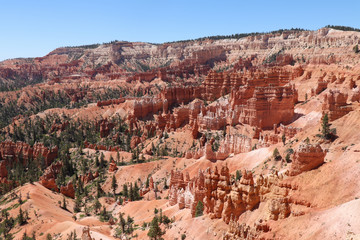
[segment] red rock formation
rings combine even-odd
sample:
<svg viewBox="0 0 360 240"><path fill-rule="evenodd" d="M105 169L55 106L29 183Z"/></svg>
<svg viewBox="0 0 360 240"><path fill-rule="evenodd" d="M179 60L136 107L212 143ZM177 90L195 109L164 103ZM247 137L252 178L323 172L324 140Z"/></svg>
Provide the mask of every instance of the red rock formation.
<svg viewBox="0 0 360 240"><path fill-rule="evenodd" d="M244 223L239 223L238 221L232 220L230 221L229 226L229 230L222 239L226 240L233 240L237 239L242 240L253 240L264 239L259 236L263 233L269 232L270 228L268 224L262 221L264 220L261 219L255 223L254 222L254 226L249 226Z"/></svg>
<svg viewBox="0 0 360 240"><path fill-rule="evenodd" d="M202 94L202 88L200 87L174 87L170 88L167 88L162 91L159 95L158 97L164 102L163 111L165 113L167 113L168 109L174 105L186 104L190 102L196 98L201 98Z"/></svg>
<svg viewBox="0 0 360 240"><path fill-rule="evenodd" d="M49 166L54 160L57 156L58 152L58 147L56 146L50 149L49 149L46 147L41 143L35 143L33 147L33 157L38 158L41 156L44 158L45 164L47 166Z"/></svg>
<svg viewBox="0 0 360 240"><path fill-rule="evenodd" d="M84 227L82 231L82 233L81 240L94 240L94 238L91 238L90 229L89 227Z"/></svg>
<svg viewBox="0 0 360 240"><path fill-rule="evenodd" d="M106 117L105 119L99 121L97 124L99 126L100 130L100 137L103 138L109 135L110 132L114 126L114 123L108 121Z"/></svg>
<svg viewBox="0 0 360 240"><path fill-rule="evenodd" d="M120 98L118 99L113 99L101 101L98 101L97 104L98 107L113 105L123 103L125 102L125 99L124 98Z"/></svg>
<svg viewBox="0 0 360 240"><path fill-rule="evenodd" d="M109 165L109 172L115 172L118 168L114 160L112 160Z"/></svg>
<svg viewBox="0 0 360 240"><path fill-rule="evenodd" d="M149 189L152 190L154 189L154 182L152 177L150 177L149 184Z"/></svg>
<svg viewBox="0 0 360 240"><path fill-rule="evenodd" d="M61 186L60 191L60 193L66 196L74 199L75 197L75 190L73 185L71 181L70 180L66 186Z"/></svg>
<svg viewBox="0 0 360 240"><path fill-rule="evenodd" d="M280 124L279 133L280 136L285 135L286 139L290 139L294 137L297 133L301 132L302 129L300 128L298 128L290 126L286 126L282 124Z"/></svg>
<svg viewBox="0 0 360 240"><path fill-rule="evenodd" d="M0 160L0 179L6 179L8 175L8 172L6 167L6 163L3 159L1 162Z"/></svg>
<svg viewBox="0 0 360 240"><path fill-rule="evenodd" d="M88 148L96 150L101 150L105 151L118 152L122 150L119 146L110 146L108 147L104 145L94 144L90 144L89 142L85 141L84 143L84 147L87 148Z"/></svg>
<svg viewBox="0 0 360 240"><path fill-rule="evenodd" d="M50 131L51 133L59 131L63 131L69 124L69 121L66 121L62 123L58 123L54 122L51 127Z"/></svg>
<svg viewBox="0 0 360 240"><path fill-rule="evenodd" d="M89 172L89 173L84 175L80 175L80 178L83 183L86 184L92 181L92 180L96 178L92 173L93 172Z"/></svg>
<svg viewBox="0 0 360 240"><path fill-rule="evenodd" d="M329 121L333 121L339 118L340 118L350 112L353 109L349 106L347 106L347 94L342 93L339 91L328 91L330 92L325 95L323 106L322 105L323 114L328 114Z"/></svg>
<svg viewBox="0 0 360 240"><path fill-rule="evenodd" d="M316 88L313 90L312 91L312 96L313 96L317 95L323 91L327 88L328 82L326 81L322 78L321 77L318 81Z"/></svg>
<svg viewBox="0 0 360 240"><path fill-rule="evenodd" d="M315 145L313 145L304 143L299 146L299 147L295 152L289 174L292 176L294 176L306 171L308 171L320 166L320 165L324 163L324 159L326 154L322 149L320 145L319 144Z"/></svg>
<svg viewBox="0 0 360 240"><path fill-rule="evenodd" d="M182 173L178 172L172 172L170 180L169 201L170 205L179 204L179 208L190 208L194 217L196 204L201 200L204 204L204 213L208 214L212 218L222 218L227 224L232 220L237 220L241 214L246 211L255 209L262 202L266 203L268 210L268 215L264 216L268 219L276 220L288 217L291 214L290 203L299 204L296 200L290 200L288 196L289 189L295 189L290 185L281 183L282 176L276 173L265 177L261 175L255 180L251 172L246 171L242 171L242 177L240 181L234 182L230 179L229 169L223 166L219 173L216 167L213 173L209 168L204 172L200 170L197 176L192 179L188 179L184 180Z"/></svg>
<svg viewBox="0 0 360 240"><path fill-rule="evenodd" d="M197 121L195 121L195 123L192 128L192 135L193 139L197 139L199 134L199 128L198 130L199 127L197 123Z"/></svg>
<svg viewBox="0 0 360 240"><path fill-rule="evenodd" d="M44 159L44 163L48 166L52 163L57 156L58 148L54 147L50 149L46 147L41 143L37 143L32 147L26 143L18 142L14 143L10 141L0 142L0 159L15 161L19 161L21 157L23 164L27 163L30 158L38 158L42 157Z"/></svg>
<svg viewBox="0 0 360 240"><path fill-rule="evenodd" d="M59 190L55 182L57 176L60 172L62 165L62 163L61 162L58 162L51 164L45 171L43 175L41 176L39 181L41 185L42 185L47 188L54 191L59 192Z"/></svg>

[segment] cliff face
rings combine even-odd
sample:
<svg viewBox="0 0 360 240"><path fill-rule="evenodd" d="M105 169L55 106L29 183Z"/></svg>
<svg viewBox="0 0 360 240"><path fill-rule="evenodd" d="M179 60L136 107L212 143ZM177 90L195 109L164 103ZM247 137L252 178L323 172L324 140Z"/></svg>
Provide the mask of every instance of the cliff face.
<svg viewBox="0 0 360 240"><path fill-rule="evenodd" d="M46 147L41 143L37 143L32 147L26 143L20 142L15 143L10 141L5 141L0 143L0 159L6 160L8 163L12 163L22 161L23 164L27 163L31 159L42 158L44 159L44 163L47 167L52 163L57 156L58 148L56 147L50 149Z"/></svg>
<svg viewBox="0 0 360 240"><path fill-rule="evenodd" d="M176 43L168 43L157 45L146 43L116 42L116 43L100 45L93 48L82 47L64 48L57 49L43 57L31 59L18 59L8 60L0 63L0 80L7 82L15 82L22 78L25 83L50 80L57 81L65 79L87 78L94 79L102 78L107 80L123 77L131 81L150 81L157 77L167 81L173 81L177 78L187 78L191 76L207 75L210 69L218 64L225 61L230 63L223 68L233 68L237 70L244 67L248 69L264 62L268 62L274 55L278 66L282 66L299 62L311 64L329 64L342 62L351 66L354 62L350 59L354 57L352 50L353 46L359 43L359 33L345 32L324 28L317 31L289 32L251 36L236 40L231 39L217 40L192 41ZM221 85L225 86L230 83L242 84L236 74L224 77ZM218 86L210 83L218 78L221 74L212 73L208 78L208 89ZM210 98L216 97L227 92L226 88L221 88L217 94L211 92L206 95ZM332 54L340 51L342 54ZM255 52L257 57L253 59Z"/></svg>

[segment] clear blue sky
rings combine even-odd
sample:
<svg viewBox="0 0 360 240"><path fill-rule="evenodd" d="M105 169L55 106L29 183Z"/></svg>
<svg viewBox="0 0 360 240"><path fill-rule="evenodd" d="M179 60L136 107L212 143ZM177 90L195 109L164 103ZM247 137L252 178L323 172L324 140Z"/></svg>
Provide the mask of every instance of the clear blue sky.
<svg viewBox="0 0 360 240"><path fill-rule="evenodd" d="M57 47L107 42L114 40L140 41L161 43L162 42L195 38L213 35L223 35L239 33L276 30L282 28L304 28L314 30L329 24L334 25L342 25L360 28L360 0L344 0L340 1L328 0L295 1L291 0L220 0L216 1L206 0L136 0L129 1L111 0L94 1L90 0L2 0L0 7L0 60L18 57L32 57L43 56Z"/></svg>

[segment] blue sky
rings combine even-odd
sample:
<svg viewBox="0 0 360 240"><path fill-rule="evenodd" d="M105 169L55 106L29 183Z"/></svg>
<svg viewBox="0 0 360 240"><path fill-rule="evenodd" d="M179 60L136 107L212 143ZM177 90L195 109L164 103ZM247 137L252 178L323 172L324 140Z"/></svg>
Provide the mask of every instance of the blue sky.
<svg viewBox="0 0 360 240"><path fill-rule="evenodd" d="M57 47L107 42L114 40L140 41L161 43L162 42L195 38L213 35L224 35L237 33L270 31L282 28L302 28L314 30L329 24L334 25L342 25L360 28L359 0L325 1L313 1L253 0L222 0L217 1L207 0L134 0L130 1L110 0L95 1L89 0L0 0L0 60L18 57L32 57L43 56Z"/></svg>

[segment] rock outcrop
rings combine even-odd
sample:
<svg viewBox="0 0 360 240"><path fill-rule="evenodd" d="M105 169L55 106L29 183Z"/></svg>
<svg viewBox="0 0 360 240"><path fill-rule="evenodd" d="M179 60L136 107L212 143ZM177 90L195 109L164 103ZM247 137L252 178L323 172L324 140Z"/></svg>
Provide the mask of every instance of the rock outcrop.
<svg viewBox="0 0 360 240"><path fill-rule="evenodd" d="M42 158L46 166L49 166L54 160L57 156L58 150L57 146L50 149L46 147L41 143L35 143L33 147L26 143L22 142L17 142L15 143L11 141L5 141L0 143L0 158L7 161L16 162L21 161L24 165L31 159L38 158Z"/></svg>
<svg viewBox="0 0 360 240"><path fill-rule="evenodd" d="M319 144L315 145L304 143L302 143L299 147L294 153L294 155L291 167L289 173L292 177L306 171L308 171L320 166L324 163L324 159L326 154Z"/></svg>
<svg viewBox="0 0 360 240"><path fill-rule="evenodd" d="M61 162L58 162L51 164L45 171L43 175L41 176L39 181L41 185L42 185L47 188L54 191L59 192L59 190L57 186L55 181L63 165Z"/></svg>
<svg viewBox="0 0 360 240"><path fill-rule="evenodd" d="M5 160L1 160L3 161L0 161L0 179L6 179L8 175L8 171L6 167L6 163Z"/></svg>
<svg viewBox="0 0 360 240"><path fill-rule="evenodd" d="M195 209L198 201L202 201L204 205L204 213L209 214L210 218L220 218L227 223L232 220L237 220L241 214L247 211L256 209L262 201L267 205L268 213L264 214L264 218L271 220L276 220L288 217L291 212L291 204L296 204L294 200L290 200L289 193L292 189L291 185L281 183L283 176L276 173L265 177L261 175L255 179L251 172L243 170L241 181L235 181L231 179L228 167L222 167L219 172L216 167L213 172L209 168L204 171L199 170L198 175L190 180L187 176L186 180L181 172L172 172L170 181L169 200L170 205L178 204L180 209L185 208L191 209L192 216L195 216Z"/></svg>
<svg viewBox="0 0 360 240"><path fill-rule="evenodd" d="M91 238L90 229L89 227L84 227L82 231L82 233L81 240L94 240L94 238Z"/></svg>
<svg viewBox="0 0 360 240"><path fill-rule="evenodd" d="M98 172L97 172L94 174L93 175L91 171L89 172L87 173L89 174L81 175L79 176L81 180L84 184L86 184L90 182L95 179L98 175Z"/></svg>
<svg viewBox="0 0 360 240"><path fill-rule="evenodd" d="M75 190L72 182L70 180L65 186L61 186L60 191L60 193L66 196L74 199L75 197Z"/></svg>
<svg viewBox="0 0 360 240"><path fill-rule="evenodd" d="M121 98L117 99L112 99L108 100L100 101L97 102L97 106L100 107L112 105L123 103L125 102L125 99L124 98Z"/></svg>
<svg viewBox="0 0 360 240"><path fill-rule="evenodd" d="M100 133L100 137L103 138L109 135L110 132L114 126L114 123L111 122L106 118L102 120L97 123L98 127L99 125Z"/></svg>
<svg viewBox="0 0 360 240"><path fill-rule="evenodd" d="M112 172L118 171L117 170L118 168L114 160L112 160L109 165L109 170L107 171Z"/></svg>
<svg viewBox="0 0 360 240"><path fill-rule="evenodd" d="M342 93L339 91L328 91L330 92L326 94L324 98L324 102L322 107L323 113L328 115L329 121L333 121L339 118L340 118L348 113L352 110L351 106L348 106L346 102L348 97L347 94Z"/></svg>
<svg viewBox="0 0 360 240"><path fill-rule="evenodd" d="M223 239L226 240L253 240L264 239L259 237L262 233L270 232L270 228L268 224L261 219L260 220L256 222L253 226L250 226L244 223L240 223L237 221L231 220L229 224L229 231L224 235Z"/></svg>

